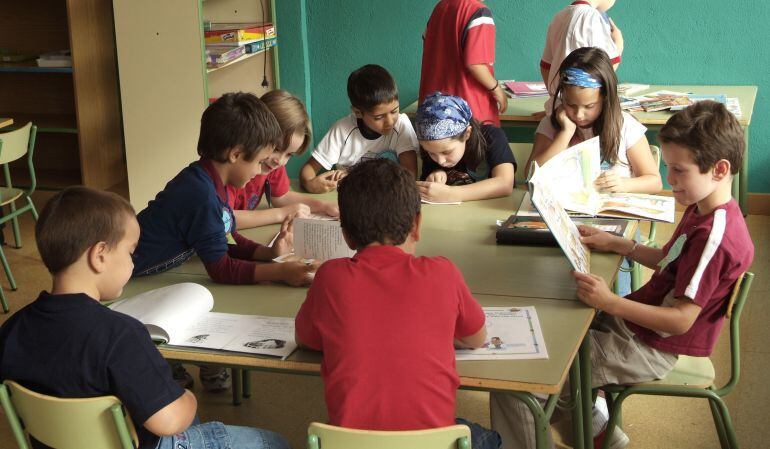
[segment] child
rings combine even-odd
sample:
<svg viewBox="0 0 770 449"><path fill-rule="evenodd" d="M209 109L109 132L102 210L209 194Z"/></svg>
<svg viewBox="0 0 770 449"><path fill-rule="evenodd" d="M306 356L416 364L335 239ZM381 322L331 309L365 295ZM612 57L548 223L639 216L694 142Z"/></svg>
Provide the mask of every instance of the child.
<svg viewBox="0 0 770 449"><path fill-rule="evenodd" d="M668 243L661 249L640 245L635 241L617 237L590 227L581 227L582 241L595 250L616 252L655 270L649 282L625 298L612 294L601 277L574 272L578 299L604 312L590 331L594 387L610 384L632 384L665 377L676 363L679 354L701 357L710 356L724 321L725 307L734 283L749 267L753 259L754 247L739 207L731 196L732 177L740 169L745 147L743 133L737 121L722 104L704 100L672 116L659 133L663 157L669 169L667 179L678 202L687 207L680 222ZM507 439L524 432L524 415L504 398L497 396L493 398L493 424ZM624 447L629 439L615 428L613 442L621 440L615 447ZM595 432L602 432L607 420L594 425ZM509 412L509 419L500 419Z"/></svg>
<svg viewBox="0 0 770 449"><path fill-rule="evenodd" d="M582 0L574 2L555 15L548 28L545 45L540 64L541 77L548 88L550 97L545 109L547 114L551 113L553 101L558 83L558 70L565 58L575 50L582 47L595 47L603 50L610 56L612 66L616 69L620 62L624 47L624 43L622 33L612 20L605 13L615 4L615 0Z"/></svg>
<svg viewBox="0 0 770 449"><path fill-rule="evenodd" d="M262 95L261 100L274 115L279 123L283 136L282 142L262 164L262 171L268 173L256 176L248 182L244 188L227 187L229 203L234 212L238 229L250 228L283 222L287 217L306 217L313 213L337 217L339 212L336 204L315 199L290 191L290 183L285 166L292 156L303 154L311 140L311 131L310 120L303 104L297 97L284 90L274 90ZM257 210L263 194L270 208Z"/></svg>
<svg viewBox="0 0 770 449"><path fill-rule="evenodd" d="M417 142L411 123L406 115L400 113L396 83L387 70L378 65L365 65L350 74L347 84L347 92L351 105L352 113L334 123L300 171L300 180L304 189L312 193L324 193L334 189L349 167L363 159L377 158L389 153L395 153L400 164L416 176L417 168L416 152ZM318 174L322 168L327 172ZM332 170L336 164L336 170Z"/></svg>
<svg viewBox="0 0 770 449"><path fill-rule="evenodd" d="M503 130L492 125L482 125L473 117L468 103L462 98L437 92L428 96L418 108L415 124L423 162L421 180L418 184L421 197L425 200L436 202L468 201L506 196L512 194L516 164Z"/></svg>
<svg viewBox="0 0 770 449"><path fill-rule="evenodd" d="M552 114L543 118L537 128L530 161L535 160L541 165L557 154L571 146L596 136L600 136L601 156L604 171L595 181L596 188L606 192L658 193L662 187L661 178L645 135L646 128L631 115L621 110L617 94L617 79L607 54L602 49L586 47L575 50L565 59L560 67L555 95L561 100L561 105L552 109Z"/></svg>
<svg viewBox="0 0 770 449"><path fill-rule="evenodd" d="M70 187L59 193L46 204L36 225L37 246L44 264L54 277L51 292L42 292L36 300L10 317L0 329L0 380L10 379L38 392L65 398L80 398L113 395L119 398L136 426L140 449L188 447L220 447L247 448L288 448L288 442L273 432L244 427L228 426L215 422L190 426L196 414L197 403L194 394L178 386L172 378L168 366L152 342L146 329L139 321L100 305L99 301L117 299L132 273L132 253L137 245L140 229L130 204L117 195L82 187Z"/></svg>
<svg viewBox="0 0 770 449"><path fill-rule="evenodd" d="M435 7L428 22L423 38L423 50L419 97L421 102L430 94L437 91L445 92L464 98L469 104L474 116L481 123L490 123L496 126L500 126L499 114L507 109L507 97L494 75L495 49L495 24L490 10L480 0L441 0Z"/></svg>
<svg viewBox="0 0 770 449"><path fill-rule="evenodd" d="M216 282L235 284L250 284L266 281L281 281L294 286L302 286L310 283L315 266L296 262L277 264L261 264L254 261L269 261L275 257L290 252L292 244L291 227L286 219L279 237L271 248L253 242L235 232L236 221L228 202L226 186L243 187L250 179L266 170L264 163L276 147L282 145L282 134L276 118L256 96L246 93L233 93L224 95L208 107L202 116L198 150L201 159L181 171L138 216L142 233L134 258L134 276L153 274L165 271L181 264L196 252L201 259L210 277Z"/></svg>
<svg viewBox="0 0 770 449"><path fill-rule="evenodd" d="M465 347L477 348L483 344L486 336L484 313L469 291L458 269L444 257L414 257L415 246L420 237L420 197L410 173L390 160L369 160L354 166L339 185L340 220L345 240L350 248L357 250L355 257L329 260L321 266L296 319L296 338L298 343L323 352L322 372L330 424L358 429L385 430L425 429L455 424L455 396L459 381L455 368L454 341ZM498 447L500 437L478 426L471 426L475 436L484 435L497 443L486 447ZM473 448L485 447L473 440Z"/></svg>

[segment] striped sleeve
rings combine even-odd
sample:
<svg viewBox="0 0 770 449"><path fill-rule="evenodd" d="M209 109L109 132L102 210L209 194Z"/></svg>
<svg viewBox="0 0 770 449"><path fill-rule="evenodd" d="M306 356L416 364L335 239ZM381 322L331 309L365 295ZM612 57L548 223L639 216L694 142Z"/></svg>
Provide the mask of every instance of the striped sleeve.
<svg viewBox="0 0 770 449"><path fill-rule="evenodd" d="M725 233L727 216L725 209L717 209L714 213L713 223L709 232L697 232L686 242L687 248L678 265L674 290L674 296L678 298L685 297L689 298L695 303L703 307L713 296L715 291L720 285L723 273L727 272L729 261L725 256L725 252L719 250Z"/></svg>
<svg viewBox="0 0 770 449"><path fill-rule="evenodd" d="M460 44L463 52L463 61L466 65L477 64L493 64L495 59L495 25L491 10L484 7L477 10L469 19L462 31Z"/></svg>

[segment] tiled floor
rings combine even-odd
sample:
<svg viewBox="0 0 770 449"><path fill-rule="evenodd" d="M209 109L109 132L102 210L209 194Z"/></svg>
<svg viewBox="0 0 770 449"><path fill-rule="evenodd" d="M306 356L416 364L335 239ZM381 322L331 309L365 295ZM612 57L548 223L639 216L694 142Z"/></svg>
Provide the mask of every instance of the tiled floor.
<svg viewBox="0 0 770 449"><path fill-rule="evenodd" d="M770 390L766 377L770 370L770 306L768 302L770 281L770 216L750 216L748 222L756 247L755 262L751 270L758 274L742 320L742 355L741 380L736 389L726 398L741 446L745 448L770 448ZM252 373L253 396L238 407L232 407L230 394L215 395L204 393L197 384L194 389L199 401L199 414L203 421L218 420L231 424L252 425L277 431L288 437L295 448L304 448L307 425L314 420L326 420L322 383L318 377L279 374ZM719 448L708 405L704 400L656 397L631 397L624 406L624 429L631 439L630 448ZM20 249L6 247L6 252L19 285L19 291L9 292L7 280L0 274L0 284L4 288L13 312L33 300L40 290L50 288L50 279L36 252L32 219L26 215L22 221L24 247ZM458 393L458 415L488 425L488 397L485 393L462 391ZM724 333L712 358L716 366L720 385L729 375L728 335ZM3 415L0 419L0 448L14 447L7 421ZM659 226L659 241L664 241L673 230L673 226ZM12 242L11 230L5 228L5 238ZM42 195L37 205L41 207L46 195ZM0 315L0 323L8 316Z"/></svg>

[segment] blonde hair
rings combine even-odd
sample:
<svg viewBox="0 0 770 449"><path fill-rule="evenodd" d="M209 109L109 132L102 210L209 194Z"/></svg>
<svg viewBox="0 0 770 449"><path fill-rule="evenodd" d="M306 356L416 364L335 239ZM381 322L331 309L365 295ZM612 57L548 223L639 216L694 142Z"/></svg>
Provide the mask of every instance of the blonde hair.
<svg viewBox="0 0 770 449"><path fill-rule="evenodd" d="M312 136L312 132L311 123L306 109L303 103L295 96L287 91L278 89L265 93L261 98L278 121L283 135L283 144L281 148L276 148L284 152L288 147L294 134L300 134L305 137L296 154L301 154L309 147Z"/></svg>

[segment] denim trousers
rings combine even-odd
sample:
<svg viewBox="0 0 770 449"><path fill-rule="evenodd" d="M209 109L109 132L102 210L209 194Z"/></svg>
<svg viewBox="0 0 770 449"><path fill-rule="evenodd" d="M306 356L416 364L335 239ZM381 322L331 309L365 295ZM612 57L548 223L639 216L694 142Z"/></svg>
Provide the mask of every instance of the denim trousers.
<svg viewBox="0 0 770 449"><path fill-rule="evenodd" d="M225 425L220 422L210 422L203 424L193 425L183 432L172 436L162 437L158 444L157 449L290 449L289 443L279 434L266 430L249 427Z"/></svg>

